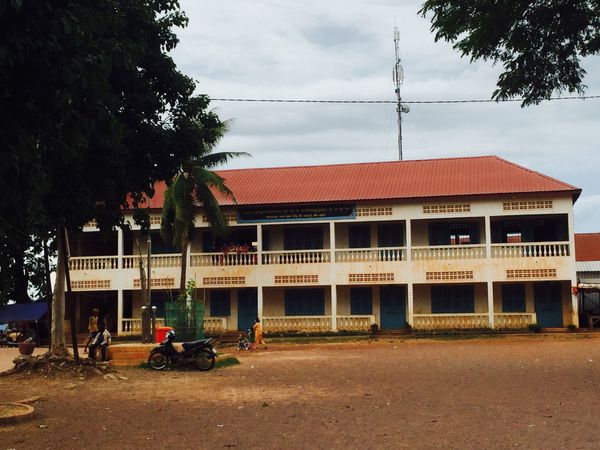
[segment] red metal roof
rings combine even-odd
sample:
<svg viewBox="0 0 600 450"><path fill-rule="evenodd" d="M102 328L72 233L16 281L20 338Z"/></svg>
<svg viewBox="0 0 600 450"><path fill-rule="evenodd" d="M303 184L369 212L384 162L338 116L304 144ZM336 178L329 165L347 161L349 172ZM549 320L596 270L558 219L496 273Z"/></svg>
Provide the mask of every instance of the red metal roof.
<svg viewBox="0 0 600 450"><path fill-rule="evenodd" d="M543 193L570 192L576 200L582 190L571 185L495 156L457 158L308 166L226 170L218 171L235 195L238 205L257 205L403 199L527 193ZM165 183L156 183L156 194L151 203L152 208L158 208L162 205ZM232 200L219 198L221 205L232 205Z"/></svg>
<svg viewBox="0 0 600 450"><path fill-rule="evenodd" d="M575 253L576 261L600 261L600 233L580 233L575 235Z"/></svg>

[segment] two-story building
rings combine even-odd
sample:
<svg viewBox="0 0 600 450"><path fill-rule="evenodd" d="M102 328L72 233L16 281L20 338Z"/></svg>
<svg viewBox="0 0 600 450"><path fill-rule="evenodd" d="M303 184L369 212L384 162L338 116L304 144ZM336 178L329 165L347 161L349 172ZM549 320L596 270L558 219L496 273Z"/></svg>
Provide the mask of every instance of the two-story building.
<svg viewBox="0 0 600 450"><path fill-rule="evenodd" d="M581 189L497 157L480 157L218 171L236 196L237 204L222 198L221 203L232 229L228 239L213 236L202 213L198 215L195 232L189 247L186 278L196 280L197 298L206 303L205 328L210 331L246 330L256 316L262 318L266 332L368 330L373 323L384 329L519 329L534 324L548 328L578 325L577 298L572 288L577 282L574 249L573 208ZM71 276L81 331L92 307L99 307L110 329L124 335L139 332L142 300L138 262L147 251L147 240L136 226L104 236L90 223L72 246ZM161 240L158 232L164 185L159 184L151 205L152 301L162 316L165 302L176 298L181 266L180 252Z"/></svg>

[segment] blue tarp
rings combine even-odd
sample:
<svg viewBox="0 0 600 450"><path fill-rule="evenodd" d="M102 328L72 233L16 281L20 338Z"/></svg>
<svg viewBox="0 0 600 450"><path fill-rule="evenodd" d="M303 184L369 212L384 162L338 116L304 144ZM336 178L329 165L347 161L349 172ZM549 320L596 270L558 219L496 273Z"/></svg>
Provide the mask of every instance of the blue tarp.
<svg viewBox="0 0 600 450"><path fill-rule="evenodd" d="M38 320L48 312L48 307L46 302L35 302L33 303L5 305L7 306L0 306L0 324L3 323L34 321Z"/></svg>

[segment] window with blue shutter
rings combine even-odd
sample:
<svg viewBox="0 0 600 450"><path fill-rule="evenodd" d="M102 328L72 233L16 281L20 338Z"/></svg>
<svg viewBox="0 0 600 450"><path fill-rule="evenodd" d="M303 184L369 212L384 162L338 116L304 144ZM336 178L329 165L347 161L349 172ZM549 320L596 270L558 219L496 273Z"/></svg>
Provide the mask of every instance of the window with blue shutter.
<svg viewBox="0 0 600 450"><path fill-rule="evenodd" d="M525 284L504 284L502 287L502 312L526 312Z"/></svg>
<svg viewBox="0 0 600 450"><path fill-rule="evenodd" d="M474 313L474 285L436 285L431 287L431 307L432 313L444 314L445 313Z"/></svg>
<svg viewBox="0 0 600 450"><path fill-rule="evenodd" d="M325 302L324 289L320 288L309 288L305 289L285 289L285 316L300 316L325 315Z"/></svg>
<svg viewBox="0 0 600 450"><path fill-rule="evenodd" d="M364 288L351 288L350 291L351 315L371 315L373 311L372 304L372 289L368 287Z"/></svg>
<svg viewBox="0 0 600 450"><path fill-rule="evenodd" d="M216 290L214 291L210 291L210 315L213 317L225 317L230 315L230 290Z"/></svg>

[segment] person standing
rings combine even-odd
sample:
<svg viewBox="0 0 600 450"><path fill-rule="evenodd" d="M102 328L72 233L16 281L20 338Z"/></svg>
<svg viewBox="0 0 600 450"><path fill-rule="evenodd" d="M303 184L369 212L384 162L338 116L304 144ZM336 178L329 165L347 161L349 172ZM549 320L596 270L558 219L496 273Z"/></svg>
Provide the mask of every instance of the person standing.
<svg viewBox="0 0 600 450"><path fill-rule="evenodd" d="M88 322L88 330L89 334L84 349L84 353L86 353L90 344L97 334L98 332L98 328L99 308L93 308L92 313L89 317Z"/></svg>
<svg viewBox="0 0 600 450"><path fill-rule="evenodd" d="M264 341L262 329L262 325L259 318L256 318L253 327L252 327L254 335L254 344L253 349L258 351L258 347L260 344L264 345L264 348L267 349L267 346L265 341Z"/></svg>

